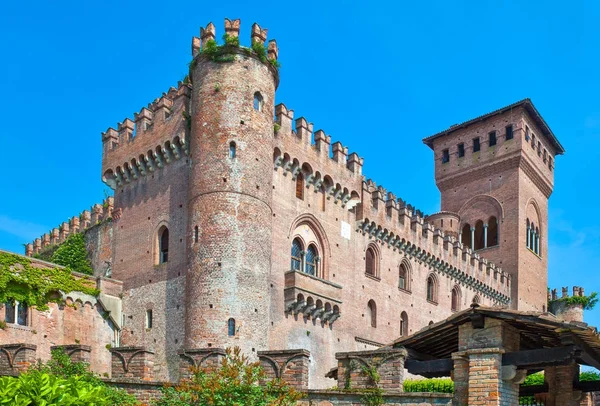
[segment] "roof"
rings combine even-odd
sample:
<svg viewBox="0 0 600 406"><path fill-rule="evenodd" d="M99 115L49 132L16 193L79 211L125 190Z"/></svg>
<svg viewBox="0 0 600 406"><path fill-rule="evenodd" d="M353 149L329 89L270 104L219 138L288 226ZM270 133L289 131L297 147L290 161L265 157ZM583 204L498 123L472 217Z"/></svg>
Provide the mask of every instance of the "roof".
<svg viewBox="0 0 600 406"><path fill-rule="evenodd" d="M543 133L555 149L557 155L562 155L565 151L563 147L558 140L546 122L542 117L529 98L527 98L486 114L464 122L463 123L454 125L443 131L423 139L424 143L433 149L433 142L437 139L458 130L463 129L473 124L497 115L502 114L515 108L523 106L534 120Z"/></svg>
<svg viewBox="0 0 600 406"><path fill-rule="evenodd" d="M450 317L440 322L430 325L410 336L396 340L391 346L396 347L404 346L409 352L413 350L428 357L440 358L451 358L451 354L459 351L458 344L458 329L460 325L476 319L479 315L502 320L517 329L520 334L520 350L528 350L560 347L568 343L572 343L582 348L585 354L581 363L594 366L600 365L600 337L596 329L580 322L567 322L560 320L550 313L528 312L479 306L475 304L469 308L454 314Z"/></svg>

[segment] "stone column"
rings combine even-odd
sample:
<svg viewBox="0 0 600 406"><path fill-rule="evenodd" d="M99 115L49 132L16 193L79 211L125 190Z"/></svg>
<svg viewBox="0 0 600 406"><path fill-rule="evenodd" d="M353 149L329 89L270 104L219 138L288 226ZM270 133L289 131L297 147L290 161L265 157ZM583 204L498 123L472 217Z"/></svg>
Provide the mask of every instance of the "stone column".
<svg viewBox="0 0 600 406"><path fill-rule="evenodd" d="M471 227L471 248L474 252L475 249L474 247L475 245L475 227Z"/></svg>
<svg viewBox="0 0 600 406"><path fill-rule="evenodd" d="M488 246L488 225L486 222L484 225L484 248L487 248Z"/></svg>

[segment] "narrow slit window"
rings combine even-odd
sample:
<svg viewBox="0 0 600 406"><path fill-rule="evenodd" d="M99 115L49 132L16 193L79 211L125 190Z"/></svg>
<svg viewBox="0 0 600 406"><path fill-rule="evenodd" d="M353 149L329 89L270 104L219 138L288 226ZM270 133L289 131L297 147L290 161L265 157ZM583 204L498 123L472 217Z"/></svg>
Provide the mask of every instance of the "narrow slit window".
<svg viewBox="0 0 600 406"><path fill-rule="evenodd" d="M146 328L148 329L152 329L153 325L153 313L151 309L148 309L146 312Z"/></svg>
<svg viewBox="0 0 600 406"><path fill-rule="evenodd" d="M495 146L497 142L496 131L493 131L489 133L489 146Z"/></svg>
<svg viewBox="0 0 600 406"><path fill-rule="evenodd" d="M512 140L514 135L513 134L513 126L511 125L509 125L505 127L506 134L505 139L508 140Z"/></svg>
<svg viewBox="0 0 600 406"><path fill-rule="evenodd" d="M200 227L196 226L194 228L194 242L197 243L199 239L199 228Z"/></svg>
<svg viewBox="0 0 600 406"><path fill-rule="evenodd" d="M473 152L479 152L480 150L480 141L479 137L473 139Z"/></svg>
<svg viewBox="0 0 600 406"><path fill-rule="evenodd" d="M236 323L234 318L230 318L228 321L228 336L232 337L236 335Z"/></svg>
<svg viewBox="0 0 600 406"><path fill-rule="evenodd" d="M297 174L296 183L296 191L295 189L296 198L303 200L304 194L304 177L302 173Z"/></svg>
<svg viewBox="0 0 600 406"><path fill-rule="evenodd" d="M159 243L159 259L158 263L160 264L168 262L169 242L169 229L163 226L159 232L159 237L158 235Z"/></svg>
<svg viewBox="0 0 600 406"><path fill-rule="evenodd" d="M291 269L295 271L301 271L302 267L302 255L303 249L302 244L298 238L293 240L291 252Z"/></svg>
<svg viewBox="0 0 600 406"><path fill-rule="evenodd" d="M450 159L449 151L448 149L444 149L442 153L442 163L448 163Z"/></svg>
<svg viewBox="0 0 600 406"><path fill-rule="evenodd" d="M236 157L236 143L232 141L229 145L229 158L231 159L235 159Z"/></svg>
<svg viewBox="0 0 600 406"><path fill-rule="evenodd" d="M264 100L260 92L255 92L254 96L254 100L253 104L254 110L259 111L259 112L263 110Z"/></svg>
<svg viewBox="0 0 600 406"><path fill-rule="evenodd" d="M458 144L458 157L461 158L465 156L465 150L464 143L460 143L462 144Z"/></svg>

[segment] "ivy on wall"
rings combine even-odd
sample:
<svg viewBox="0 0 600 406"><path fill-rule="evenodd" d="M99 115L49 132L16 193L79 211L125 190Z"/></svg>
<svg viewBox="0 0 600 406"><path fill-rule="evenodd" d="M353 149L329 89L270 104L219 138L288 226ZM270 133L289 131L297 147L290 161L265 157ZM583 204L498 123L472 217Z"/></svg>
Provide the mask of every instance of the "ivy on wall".
<svg viewBox="0 0 600 406"><path fill-rule="evenodd" d="M30 259L18 255L0 252L0 303L15 301L25 303L29 306L34 306L39 310L47 310L49 302L59 303L63 301L60 292L67 293L76 291L95 296L99 294L94 282L86 279L78 279L73 276L70 268L38 268L33 266Z"/></svg>
<svg viewBox="0 0 600 406"><path fill-rule="evenodd" d="M223 39L224 43L222 45L218 45L216 41L211 39L211 40L206 41L200 53L206 56L216 62L231 62L235 59L232 50L236 48L240 49L249 55L253 54L257 56L262 62L271 64L274 68L279 69L281 65L276 59L267 59L268 53L267 48L261 42L253 42L251 48L240 46L238 37L234 37L224 34ZM194 68L196 63L197 63L195 58L190 64L191 68Z"/></svg>

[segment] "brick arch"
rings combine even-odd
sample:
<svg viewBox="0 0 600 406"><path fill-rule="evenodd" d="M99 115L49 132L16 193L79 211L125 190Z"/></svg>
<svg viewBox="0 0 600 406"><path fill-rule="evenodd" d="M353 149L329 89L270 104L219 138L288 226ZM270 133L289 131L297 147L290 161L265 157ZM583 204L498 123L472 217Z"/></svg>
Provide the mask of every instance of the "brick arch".
<svg viewBox="0 0 600 406"><path fill-rule="evenodd" d="M504 220L504 211L503 207L499 201L492 196L483 194L482 195L478 195L470 199L462 205L458 213L461 220L461 224L464 224L465 218L465 214L467 214L470 209L474 208L478 205L483 206L487 205L493 207L493 212L486 210L485 216L481 216L481 220L486 219L493 215L494 215L500 220ZM467 216L467 221L472 219Z"/></svg>
<svg viewBox="0 0 600 406"><path fill-rule="evenodd" d="M322 261L322 275L323 279L328 279L329 274L328 269L329 261L331 257L331 253L330 244L328 240L327 235L323 227L316 217L308 212L297 217L291 224L288 234L288 239L292 240L296 236L295 231L299 226L308 225L314 233L318 240L322 252L320 254ZM308 248L307 244L304 249Z"/></svg>
<svg viewBox="0 0 600 406"><path fill-rule="evenodd" d="M529 199L528 200L525 207L526 207L526 217L531 221L535 222L536 226L540 226L541 224L541 211L539 205L533 197Z"/></svg>

